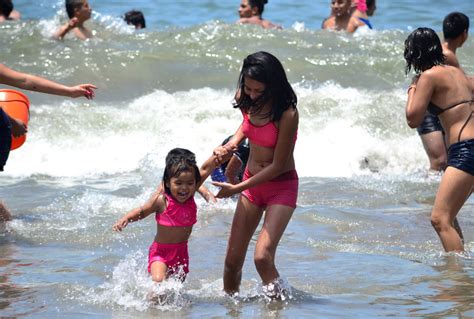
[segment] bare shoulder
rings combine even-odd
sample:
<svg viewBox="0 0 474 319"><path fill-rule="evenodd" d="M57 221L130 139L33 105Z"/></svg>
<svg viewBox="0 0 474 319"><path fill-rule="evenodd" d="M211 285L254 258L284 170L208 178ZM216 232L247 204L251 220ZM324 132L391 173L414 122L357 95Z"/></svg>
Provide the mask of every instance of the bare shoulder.
<svg viewBox="0 0 474 319"><path fill-rule="evenodd" d="M335 17L332 16L328 18L323 22L322 28L325 29L330 29L334 28L335 22Z"/></svg>
<svg viewBox="0 0 474 319"><path fill-rule="evenodd" d="M297 108L290 107L285 111L283 112L282 117L281 119L285 121L298 122L299 116Z"/></svg>
<svg viewBox="0 0 474 319"><path fill-rule="evenodd" d="M151 201L151 206L152 210L158 213L162 213L166 208L167 207L167 203L166 196L163 194L165 193L156 193L152 196Z"/></svg>
<svg viewBox="0 0 474 319"><path fill-rule="evenodd" d="M456 67L460 67L458 60L456 56L453 51L447 50L442 52L446 58L445 61L446 65L448 65Z"/></svg>

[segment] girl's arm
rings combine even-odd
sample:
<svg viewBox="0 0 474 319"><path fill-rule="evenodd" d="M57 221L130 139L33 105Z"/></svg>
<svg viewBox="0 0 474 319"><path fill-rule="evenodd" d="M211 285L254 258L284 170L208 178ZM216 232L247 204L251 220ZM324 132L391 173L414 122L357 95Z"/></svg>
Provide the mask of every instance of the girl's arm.
<svg viewBox="0 0 474 319"><path fill-rule="evenodd" d="M408 90L408 97L406 107L406 116L409 127L414 128L418 127L422 122L426 112L427 108L432 96L434 91L434 87L433 83L435 79L431 77L429 72L425 72L419 76L414 77L410 86Z"/></svg>
<svg viewBox="0 0 474 319"><path fill-rule="evenodd" d="M76 98L77 97L83 96L90 100L95 97L94 89L98 88L91 84L83 84L71 87L60 84L41 77L15 71L9 68L4 65L0 64L0 82L9 85L23 89L28 90L51 94Z"/></svg>
<svg viewBox="0 0 474 319"><path fill-rule="evenodd" d="M122 231L130 222L134 222L145 218L154 212L162 212L164 209L166 204L165 201L164 196L156 192L155 192L151 198L143 205L139 207L135 208L129 212L117 221L112 227L114 231Z"/></svg>
<svg viewBox="0 0 474 319"><path fill-rule="evenodd" d="M220 198L227 197L240 192L244 190L272 179L283 173L288 161L293 157L294 143L294 138L297 132L299 118L297 109L290 108L290 109L284 112L280 121L279 122L279 130L277 143L275 149L272 163L250 178L238 184L234 185L227 183L220 183L214 182L213 184L222 188L218 193L216 197Z"/></svg>

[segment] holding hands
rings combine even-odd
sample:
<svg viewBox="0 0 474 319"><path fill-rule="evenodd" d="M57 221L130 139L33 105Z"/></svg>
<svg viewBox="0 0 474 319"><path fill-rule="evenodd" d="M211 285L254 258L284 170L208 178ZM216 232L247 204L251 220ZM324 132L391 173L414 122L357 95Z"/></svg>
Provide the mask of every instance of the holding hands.
<svg viewBox="0 0 474 319"><path fill-rule="evenodd" d="M234 153L238 147L228 142L227 144L219 146L213 150L213 154L216 165L221 165L229 161ZM229 183L217 182L212 182L212 184L220 188L219 192L214 196L217 198L222 198L229 197L237 193L235 185Z"/></svg>

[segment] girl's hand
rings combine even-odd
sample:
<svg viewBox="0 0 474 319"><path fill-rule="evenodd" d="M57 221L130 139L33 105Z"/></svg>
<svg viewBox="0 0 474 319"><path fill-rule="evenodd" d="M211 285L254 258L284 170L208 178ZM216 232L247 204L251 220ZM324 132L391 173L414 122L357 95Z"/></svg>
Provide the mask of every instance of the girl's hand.
<svg viewBox="0 0 474 319"><path fill-rule="evenodd" d="M95 97L95 93L94 90L98 88L94 85L90 84L82 84L72 87L71 88L71 92L70 96L74 98L80 97L83 96L90 100L91 100Z"/></svg>
<svg viewBox="0 0 474 319"><path fill-rule="evenodd" d="M219 192L214 196L217 198L224 198L229 197L237 193L238 192L235 186L235 185L228 183L216 182L212 182L212 184L220 188Z"/></svg>
<svg viewBox="0 0 474 319"><path fill-rule="evenodd" d="M226 145L227 146L218 146L215 150L214 148L213 154L217 165L221 165L229 161L233 154L237 149L237 147L230 147Z"/></svg>
<svg viewBox="0 0 474 319"><path fill-rule="evenodd" d="M128 224L129 223L127 218L121 218L113 225L112 229L115 231L122 231Z"/></svg>

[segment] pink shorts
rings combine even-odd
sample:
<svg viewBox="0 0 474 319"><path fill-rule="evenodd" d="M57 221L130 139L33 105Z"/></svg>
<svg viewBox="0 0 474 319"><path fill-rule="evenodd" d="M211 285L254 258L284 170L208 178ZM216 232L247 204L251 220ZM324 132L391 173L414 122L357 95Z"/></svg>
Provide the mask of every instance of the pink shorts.
<svg viewBox="0 0 474 319"><path fill-rule="evenodd" d="M246 197L250 202L257 206L262 208L273 205L282 205L296 208L296 204L298 193L298 189L299 179L296 170L291 170L280 175L272 180L247 189L242 192L242 195ZM243 180L246 180L252 176L246 167L244 174Z"/></svg>
<svg viewBox="0 0 474 319"><path fill-rule="evenodd" d="M151 266L153 262L158 261L164 263L168 268L168 274L172 274L177 272L181 266L186 275L189 271L188 264L189 266L188 241L184 242L172 244L159 243L154 241L149 249L148 268L148 272L151 273Z"/></svg>

